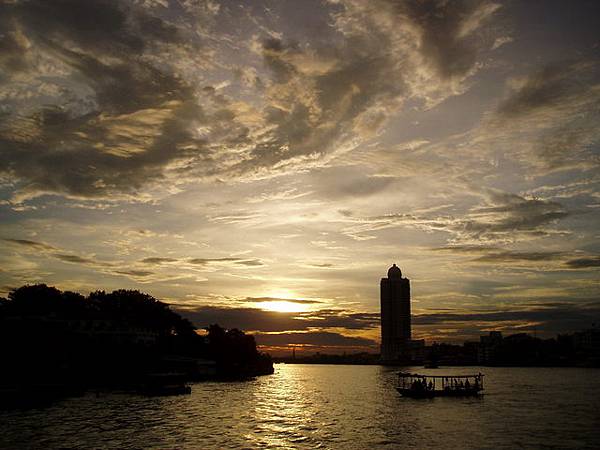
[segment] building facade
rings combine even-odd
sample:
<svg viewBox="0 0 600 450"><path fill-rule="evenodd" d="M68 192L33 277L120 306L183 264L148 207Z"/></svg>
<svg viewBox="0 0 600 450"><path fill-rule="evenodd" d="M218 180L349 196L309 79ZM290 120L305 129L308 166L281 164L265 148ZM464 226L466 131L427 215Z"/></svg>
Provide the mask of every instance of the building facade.
<svg viewBox="0 0 600 450"><path fill-rule="evenodd" d="M394 264L388 271L387 278L382 278L380 285L381 323L381 358L383 362L400 362L410 360L412 347L411 334L410 280L402 277L401 269Z"/></svg>

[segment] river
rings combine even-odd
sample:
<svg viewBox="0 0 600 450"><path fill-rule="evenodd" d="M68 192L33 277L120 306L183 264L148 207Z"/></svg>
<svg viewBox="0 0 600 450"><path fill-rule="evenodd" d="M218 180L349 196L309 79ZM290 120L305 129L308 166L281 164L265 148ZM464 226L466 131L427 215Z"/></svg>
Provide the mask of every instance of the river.
<svg viewBox="0 0 600 450"><path fill-rule="evenodd" d="M449 368L431 369L413 368L409 370L433 374L464 374L482 371L485 375L485 395L481 398L440 398L419 400L403 398L395 391L397 369L373 366L297 365L278 364L274 375L261 377L249 382L210 382L194 384L190 396L151 398L125 394L91 394L64 400L48 407L28 410L0 411L0 447L5 448L165 448L215 449L228 448L295 448L368 449L386 448L431 449L600 448L600 369L560 368Z"/></svg>

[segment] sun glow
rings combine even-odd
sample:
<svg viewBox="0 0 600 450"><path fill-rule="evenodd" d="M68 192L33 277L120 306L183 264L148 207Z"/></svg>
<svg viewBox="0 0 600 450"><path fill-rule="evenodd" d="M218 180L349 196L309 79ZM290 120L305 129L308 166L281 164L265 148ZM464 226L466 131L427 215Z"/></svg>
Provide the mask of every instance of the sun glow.
<svg viewBox="0 0 600 450"><path fill-rule="evenodd" d="M286 289L275 289L268 292L264 302L259 305L261 309L269 311L294 313L292 312L302 312L307 311L306 305L300 302L296 302L295 299L298 298L296 294L290 290Z"/></svg>
<svg viewBox="0 0 600 450"><path fill-rule="evenodd" d="M271 301L265 302L261 305L261 309L278 312L303 312L308 309L303 305L292 301L280 300L275 301Z"/></svg>

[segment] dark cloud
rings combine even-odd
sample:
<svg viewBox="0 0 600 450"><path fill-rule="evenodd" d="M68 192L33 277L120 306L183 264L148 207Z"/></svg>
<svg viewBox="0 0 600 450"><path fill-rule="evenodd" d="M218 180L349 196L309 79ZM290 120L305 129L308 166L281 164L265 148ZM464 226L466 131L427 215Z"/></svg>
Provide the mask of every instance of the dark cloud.
<svg viewBox="0 0 600 450"><path fill-rule="evenodd" d="M141 270L116 270L115 273L134 277L142 277L140 278L148 277L154 275L154 272Z"/></svg>
<svg viewBox="0 0 600 450"><path fill-rule="evenodd" d="M5 238L4 241L21 246L28 247L35 249L44 250L56 250L56 248L48 244L40 242L30 240L22 239L17 239Z"/></svg>
<svg viewBox="0 0 600 450"><path fill-rule="evenodd" d="M476 258L475 261L480 262L486 262L490 263L501 262L526 261L548 261L560 259L565 256L563 252L514 252L506 251L504 252L492 253Z"/></svg>
<svg viewBox="0 0 600 450"><path fill-rule="evenodd" d="M99 262L92 259L79 256L74 254L57 252L60 249L45 243L23 239L11 239L5 238L4 241L37 251L64 262L92 266L108 266L109 264Z"/></svg>
<svg viewBox="0 0 600 450"><path fill-rule="evenodd" d="M252 260L248 260L236 261L236 264L246 266L254 267L259 266L263 266L264 264L261 260L257 259L250 259Z"/></svg>
<svg viewBox="0 0 600 450"><path fill-rule="evenodd" d="M568 217L570 213L558 202L523 197L515 194L497 191L489 191L488 196L484 204L470 209L468 213L461 217L424 215L404 213L390 214L362 219L356 219L357 224L343 230L347 234L354 237L359 236L363 233L399 226L407 226L429 231L446 231L452 235L452 241L456 243L452 248L461 250L476 248L462 242L474 241L482 245L490 243L519 241L528 238L550 236L555 231L549 228L561 219Z"/></svg>
<svg viewBox="0 0 600 450"><path fill-rule="evenodd" d="M507 129L516 135L516 139L526 139L531 142L531 153L524 158L529 159L534 157L532 162L545 169L562 170L573 166L586 167L598 165L597 156L590 151L600 137L597 126L600 116L597 106L600 95L595 87L600 79L600 65L595 57L587 55L583 52L584 56L579 55L577 60L563 61L544 66L515 84L519 84L500 105L491 123L502 131ZM538 131L538 135L534 138L529 134L533 131Z"/></svg>
<svg viewBox="0 0 600 450"><path fill-rule="evenodd" d="M431 249L434 251L460 254L478 256L472 261L489 263L506 262L530 261L534 262L539 261L550 261L563 259L568 253L556 251L511 251L503 250L497 247L489 246L482 246L468 245L464 246L458 245L453 246L440 247Z"/></svg>
<svg viewBox="0 0 600 450"><path fill-rule="evenodd" d="M212 264L217 263L231 263L239 265L248 266L261 266L265 264L259 259L250 259L227 257L222 258L193 258L186 261L191 264L203 266Z"/></svg>
<svg viewBox="0 0 600 450"><path fill-rule="evenodd" d="M95 265L99 263L91 259L78 256L77 255L56 253L52 255L54 257L62 261L75 264L90 265Z"/></svg>
<svg viewBox="0 0 600 450"><path fill-rule="evenodd" d="M142 111L136 116L117 118L109 124L102 117L88 116L71 119L60 109L43 110L32 117L31 122L39 135L25 142L20 142L13 137L21 131L13 128L10 132L11 136L0 132L0 141L3 145L0 151L0 160L5 162L5 169L28 183L21 189L23 198L45 192L64 193L74 196L99 197L111 193L115 194L134 193L151 180L157 181L162 177L164 164L185 155L187 151L165 152L163 146L168 141L175 145L186 140L187 134L184 124L189 106L175 102L171 104L155 104L156 108ZM150 101L154 89L151 83L144 88L143 83L130 90L132 97L119 92L107 86L107 95L116 95L114 103L106 99L115 108L129 107L121 103L123 98L127 102L145 102L144 95ZM153 144L142 148L138 138L145 121L155 124L157 136ZM127 133L132 133L129 137L121 135L117 141L112 137L119 126ZM140 89L144 89L146 94L134 95ZM128 90L124 83L119 87ZM153 100L159 101L160 93ZM25 125L18 123L17 127ZM131 82L136 83L132 77Z"/></svg>
<svg viewBox="0 0 600 450"><path fill-rule="evenodd" d="M193 309L179 309L180 313L192 321L196 326L203 328L213 323L217 323L227 328L237 328L245 330L269 332L276 332L297 330L302 331L314 328L330 328L337 327L351 329L367 329L377 327L379 323L379 314L371 313L350 313L337 310L323 310L299 313L284 313L251 308L228 308L213 306L205 306Z"/></svg>
<svg viewBox="0 0 600 450"><path fill-rule="evenodd" d="M568 217L570 213L558 202L544 200L533 198L527 198L514 194L493 191L489 193L489 198L486 204L471 209L465 218L448 224L448 228L456 235L458 241L463 240L475 240L484 242L505 241L517 241L529 237L541 237L551 235L550 226L559 220Z"/></svg>
<svg viewBox="0 0 600 450"><path fill-rule="evenodd" d="M95 49L107 53L117 53L122 51L141 52L148 45L152 45L156 42L178 42L181 38L178 29L158 17L152 16L142 9L133 9L130 4L114 0L97 0L86 2L75 0L54 0L50 3L42 0L28 0L16 4L11 8L15 18L41 39L50 40L66 39L75 42L82 47Z"/></svg>
<svg viewBox="0 0 600 450"><path fill-rule="evenodd" d="M473 32L483 20L500 6L489 1L475 1L413 0L400 2L389 1L417 27L421 51L442 78L450 78L456 76L464 76L472 69L477 61L477 55L485 39L480 35L473 36Z"/></svg>
<svg viewBox="0 0 600 450"><path fill-rule="evenodd" d="M42 255L55 260L84 267L95 270L101 273L112 275L125 276L140 281L150 281L150 277L158 274L151 271L137 268L121 261L109 262L90 257L85 257L70 253L65 250L39 242L21 239L3 239L6 241L31 250L35 250L37 255ZM160 264L160 260L169 259L167 258L147 258L146 264ZM165 279L164 275L160 275L159 279ZM178 278L175 276L167 276L166 278Z"/></svg>
<svg viewBox="0 0 600 450"><path fill-rule="evenodd" d="M220 258L200 258L182 259L163 257L149 257L141 260L141 264L158 265L167 263L184 262L198 266L207 266L212 264L225 263L231 263L233 264L251 267L263 266L265 264L259 259L248 259L228 257Z"/></svg>
<svg viewBox="0 0 600 450"><path fill-rule="evenodd" d="M346 0L330 6L333 27L323 27L318 38L311 37L310 44L270 36L262 41L263 64L271 71L272 79L264 91L270 105L263 111L271 129L263 141L253 148L249 157L232 168L235 174L256 171L262 173L268 168L281 170L302 161L313 161L351 144L352 138L373 136L385 124L389 115L398 109L404 98L411 95L427 101L437 101L450 95L476 66L477 59L486 41L475 32L497 6L488 2L448 2L442 1L410 2L375 1L369 2ZM356 189L359 195L369 194L381 189L378 185L387 181L371 179L362 185L358 183L347 186L350 196ZM283 8L276 13L285 17L290 13ZM447 81L457 82L451 89L444 85ZM302 97L294 94L300 90L304 91Z"/></svg>
<svg viewBox="0 0 600 450"><path fill-rule="evenodd" d="M514 119L546 108L559 108L563 105L568 104L589 92L594 76L589 63L581 62L568 62L564 61L546 66L533 73L527 78L522 86L515 91L499 106L497 113L502 117Z"/></svg>
<svg viewBox="0 0 600 450"><path fill-rule="evenodd" d="M15 104L0 124L0 158L4 172L22 182L16 201L44 193L60 193L82 197L99 197L111 194L135 194L144 184L161 179L167 163L190 155L189 144L195 142L196 154L202 151L202 143L194 139L189 130L191 120L202 120L201 108L194 102L193 90L175 74L167 61L156 65L144 56L156 55L156 45L174 45L180 39L177 30L157 17L151 17L141 8L115 1L78 2L65 0L54 2L34 1L18 2L3 8L15 28L8 30L8 35L18 35L32 43L24 56L25 60L38 60L42 53L47 60L46 66L31 64L29 76L43 86L61 90L53 100L46 99L45 104L18 110L23 105ZM54 66L62 68L61 76L46 75L43 70L54 70Z"/></svg>
<svg viewBox="0 0 600 450"><path fill-rule="evenodd" d="M220 262L237 262L240 260L237 258L233 258L227 257L225 258L212 258L214 259L206 258L194 258L187 261L191 264L198 265L207 265L211 263Z"/></svg>
<svg viewBox="0 0 600 450"><path fill-rule="evenodd" d="M296 303L301 304L318 304L323 302L315 300L305 299L289 299L285 298L267 297L247 297L242 301L249 302L253 302L257 303L277 301L283 301Z"/></svg>
<svg viewBox="0 0 600 450"><path fill-rule="evenodd" d="M490 192L490 204L472 209L470 214L472 219L464 222L464 232L475 235L484 234L536 231L540 231L541 227L566 217L570 214L560 203L532 198L525 198L518 195L502 192Z"/></svg>
<svg viewBox="0 0 600 450"><path fill-rule="evenodd" d="M262 45L264 62L266 66L270 68L274 75L277 82L284 83L288 81L297 71L292 63L286 62L285 57L294 54L301 54L301 50L299 49L297 44L293 43L284 44L282 40L277 38L272 37L264 40Z"/></svg>
<svg viewBox="0 0 600 450"><path fill-rule="evenodd" d="M587 268L600 267L600 256L594 256L590 257L587 257L572 259L566 262L566 265L571 268L580 269Z"/></svg>
<svg viewBox="0 0 600 450"><path fill-rule="evenodd" d="M178 260L173 258L157 257L150 257L142 260L141 262L145 264L157 264L157 265L165 263L177 262Z"/></svg>
<svg viewBox="0 0 600 450"><path fill-rule="evenodd" d="M258 344L265 346L281 346L296 345L303 346L326 347L330 346L335 347L375 347L379 344L375 341L367 338L346 336L339 333L327 332L316 332L292 333L272 334L257 333L253 334Z"/></svg>
<svg viewBox="0 0 600 450"><path fill-rule="evenodd" d="M58 0L54 2L34 0L3 3L1 25L7 29L0 40L0 47L5 50L0 60L7 72L24 72L34 81L26 95L13 95L0 120L0 164L5 175L18 182L13 200L17 202L48 193L87 198L142 198L141 191L167 180L181 183L208 177L265 176L315 163L325 156L348 149L365 137L373 136L408 96L439 100L457 92L456 88L474 67L481 47L473 34L496 7L486 2L378 2L375 8L366 7L364 1L322 5L311 12L323 26L318 36L305 36L304 42L276 37L263 26L266 16L248 17L244 8L224 8L220 17L239 31L260 27L263 67L232 67L231 75L239 80L239 73L255 74L266 67L268 75L261 83L262 106L248 104L198 80L217 78L209 69L221 70L232 62L220 60L227 52L218 51L232 39L219 39L222 30L207 19L212 8L187 5L153 8L145 2ZM342 195L373 195L391 181L381 177L364 179L340 187ZM298 20L287 7L273 6L282 22ZM447 79L453 79L453 89L429 88ZM202 48L199 36L211 36L211 48ZM421 63L433 67L434 75L420 69ZM239 62L252 55L238 55ZM420 76L407 81L416 72Z"/></svg>
<svg viewBox="0 0 600 450"><path fill-rule="evenodd" d="M595 298L588 301L568 302L556 302L545 304L540 304L526 308L501 311L496 311L473 313L440 313L415 315L412 320L415 327L424 326L433 326L441 328L452 326L458 326L465 323L481 323L480 330L490 327L491 323L499 326L504 322L526 322L536 324L541 331L551 334L577 331L589 327L593 322L597 322L600 317L600 304Z"/></svg>
<svg viewBox="0 0 600 450"><path fill-rule="evenodd" d="M327 343L334 345L333 341L320 340L316 337L322 330L330 328L354 330L364 330L378 328L380 321L379 313L352 313L335 310L322 310L303 313L283 313L250 308L227 308L212 306L206 306L193 309L179 309L178 311L199 327L205 327L215 322L225 327L254 331L266 338L262 345L311 344ZM449 330L457 326L461 336L469 334L476 337L492 327L499 327L517 332L520 326L536 326L540 331L550 335L558 333L571 332L586 328L600 319L600 305L596 299L581 299L576 302L568 301L541 303L530 305L522 305L509 310L473 312L455 312L448 310L437 313L413 315L413 329L416 333L439 329ZM372 345L366 342L360 344L356 341L357 345ZM340 339L345 340L345 335L334 339ZM271 339L265 336L278 336ZM282 333L273 335L264 333ZM301 337L305 334L314 336ZM295 339L289 340L290 335Z"/></svg>
<svg viewBox="0 0 600 450"><path fill-rule="evenodd" d="M432 251L453 253L466 254L476 254L481 253L498 251L500 249L494 246L476 245L452 245L450 246L440 247L436 247L431 249Z"/></svg>

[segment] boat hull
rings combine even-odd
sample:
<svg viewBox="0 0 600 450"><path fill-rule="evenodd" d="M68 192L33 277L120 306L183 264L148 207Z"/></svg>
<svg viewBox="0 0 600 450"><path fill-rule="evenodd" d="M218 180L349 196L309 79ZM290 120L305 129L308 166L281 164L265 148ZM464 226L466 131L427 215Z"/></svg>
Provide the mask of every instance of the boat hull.
<svg viewBox="0 0 600 450"><path fill-rule="evenodd" d="M416 390L404 388L396 387L397 390L403 397L418 398L451 397L474 397L478 396L483 395L481 390L472 389L450 390Z"/></svg>

